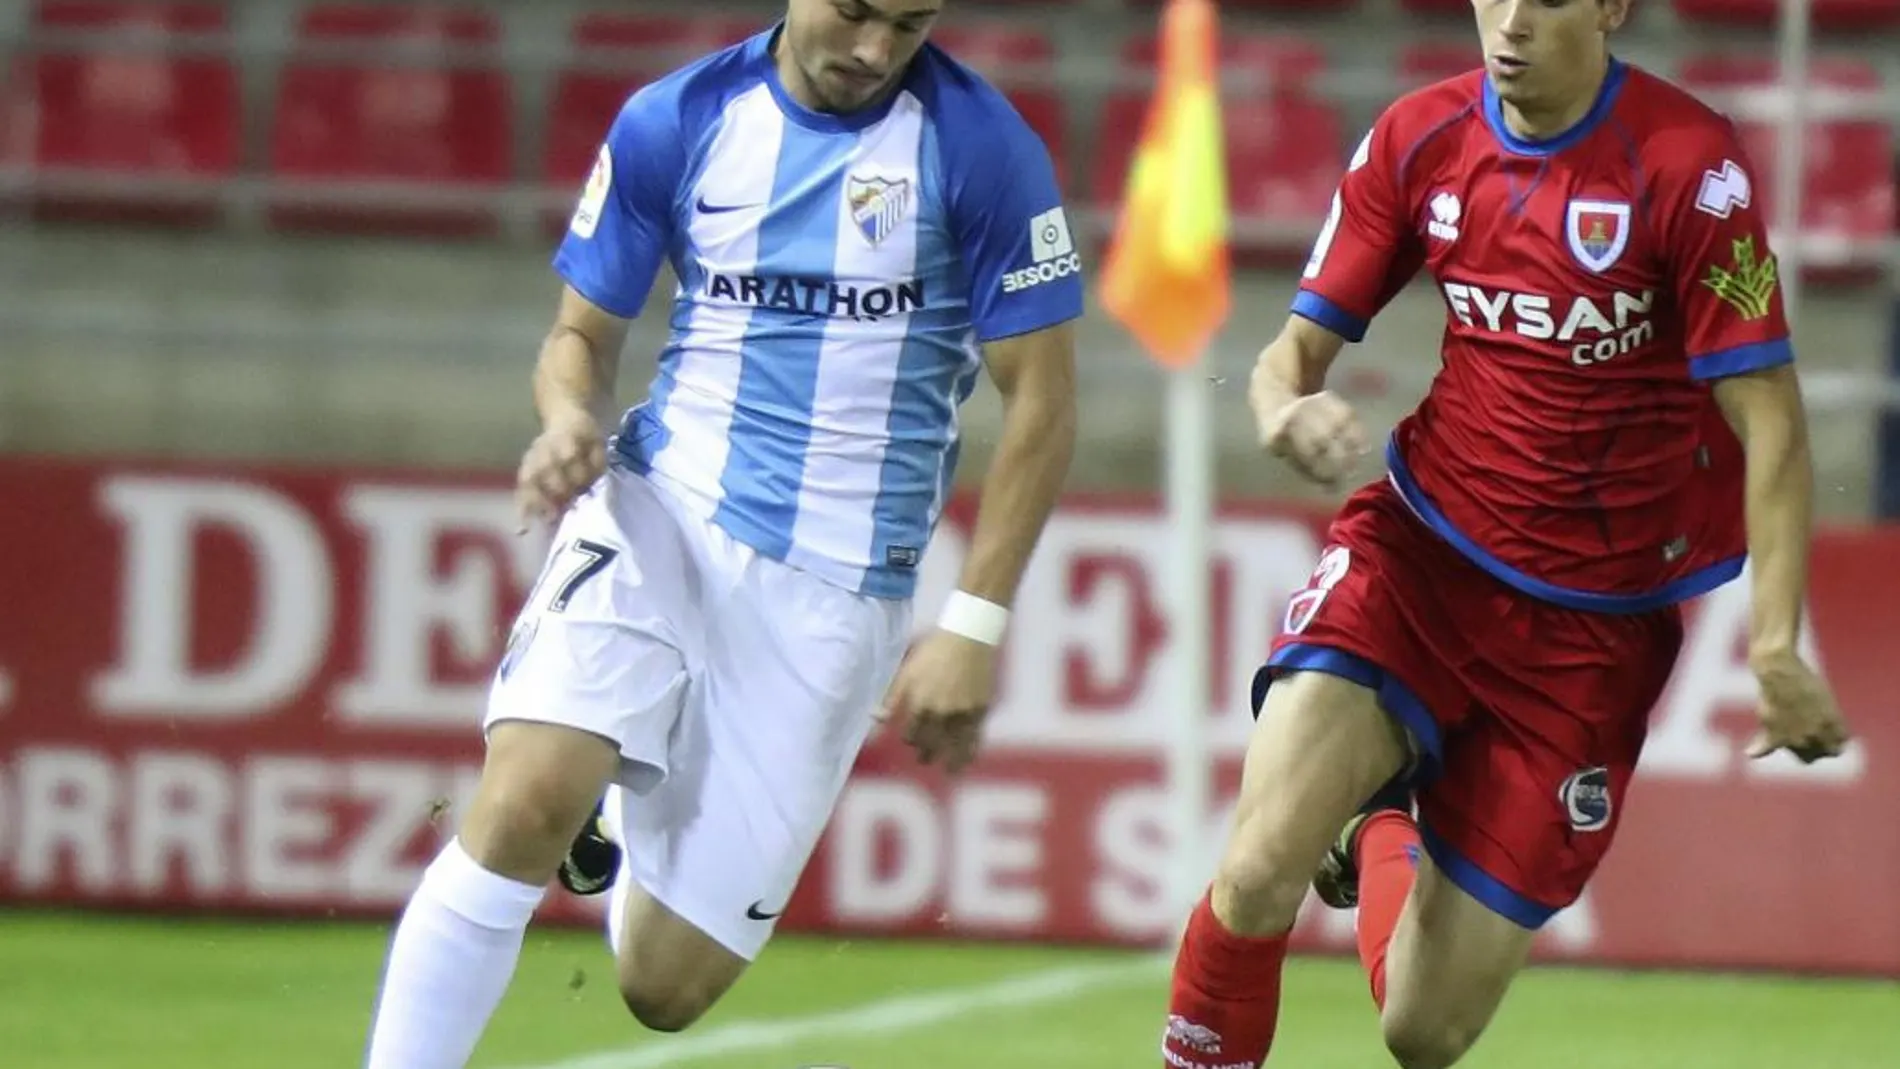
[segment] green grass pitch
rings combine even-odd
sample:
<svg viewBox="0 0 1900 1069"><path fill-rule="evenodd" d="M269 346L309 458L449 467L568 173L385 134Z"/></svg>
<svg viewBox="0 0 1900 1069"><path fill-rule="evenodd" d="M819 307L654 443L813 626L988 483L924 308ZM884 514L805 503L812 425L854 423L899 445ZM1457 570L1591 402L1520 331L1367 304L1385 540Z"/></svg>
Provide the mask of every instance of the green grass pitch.
<svg viewBox="0 0 1900 1069"><path fill-rule="evenodd" d="M480 1069L796 1069L819 1064L868 1069L1157 1067L1166 970L1153 955L1015 946L780 938L710 1017L679 1037L643 1034L618 1004L602 939L592 932L532 931L516 980L475 1059ZM357 1064L387 936L384 927L350 923L274 923L19 913L0 917L0 1064L14 1069L339 1069ZM1524 975L1491 1030L1464 1064L1472 1069L1887 1069L1900 1064L1900 985L1878 982L1542 969ZM1300 959L1289 966L1281 1036L1269 1066L1293 1069L1373 1069L1391 1065L1379 1045L1374 1012L1355 962Z"/></svg>

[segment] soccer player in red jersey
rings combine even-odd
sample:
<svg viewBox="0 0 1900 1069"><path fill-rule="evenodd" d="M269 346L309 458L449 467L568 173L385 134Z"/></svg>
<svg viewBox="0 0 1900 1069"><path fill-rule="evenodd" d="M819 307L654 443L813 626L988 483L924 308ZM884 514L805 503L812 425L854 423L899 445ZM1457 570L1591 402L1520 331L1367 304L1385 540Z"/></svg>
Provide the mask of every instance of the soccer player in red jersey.
<svg viewBox="0 0 1900 1069"><path fill-rule="evenodd" d="M1752 557L1749 658L1762 692L1754 757L1785 749L1804 762L1839 754L1848 735L1830 689L1796 653L1810 534L1812 475L1802 404L1752 170L1730 123L1677 87L1611 57L1606 39L1627 17L1629 0L1474 0L1486 68L1409 94L1387 110L1353 156L1282 333L1262 353L1249 390L1264 446L1310 479L1333 484L1368 447L1348 404L1323 388L1333 358L1422 267L1447 303L1441 372L1386 448L1389 476L1357 491L1339 512L1309 586L1295 596L1254 690L1257 717L1230 836L1208 893L1192 914L1176 959L1163 1055L1173 1069L1251 1069L1266 1059L1276 1024L1284 943L1310 883L1329 906L1358 908L1358 941L1390 1052L1405 1069L1452 1066L1486 1027L1543 922L1578 897L1613 838L1650 710L1671 673L1683 634L1679 604L1736 577Z"/></svg>

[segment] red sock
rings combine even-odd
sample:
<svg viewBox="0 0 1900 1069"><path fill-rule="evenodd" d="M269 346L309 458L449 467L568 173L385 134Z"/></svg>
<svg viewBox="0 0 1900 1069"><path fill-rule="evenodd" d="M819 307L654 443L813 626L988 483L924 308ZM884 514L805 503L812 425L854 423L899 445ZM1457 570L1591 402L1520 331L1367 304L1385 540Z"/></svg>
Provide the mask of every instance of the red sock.
<svg viewBox="0 0 1900 1069"><path fill-rule="evenodd" d="M1214 915L1209 897L1204 895L1191 916L1174 965L1169 1015L1163 1046L1164 1064L1172 1069L1254 1069L1265 1061L1277 1025L1282 967L1287 949L1287 935L1248 938L1230 933Z"/></svg>
<svg viewBox="0 0 1900 1069"><path fill-rule="evenodd" d="M1357 940L1360 958L1369 976L1374 1001L1384 1008L1386 955L1405 901L1414 882L1421 847L1418 829L1410 816L1395 810L1373 814L1359 832L1356 845L1359 893Z"/></svg>

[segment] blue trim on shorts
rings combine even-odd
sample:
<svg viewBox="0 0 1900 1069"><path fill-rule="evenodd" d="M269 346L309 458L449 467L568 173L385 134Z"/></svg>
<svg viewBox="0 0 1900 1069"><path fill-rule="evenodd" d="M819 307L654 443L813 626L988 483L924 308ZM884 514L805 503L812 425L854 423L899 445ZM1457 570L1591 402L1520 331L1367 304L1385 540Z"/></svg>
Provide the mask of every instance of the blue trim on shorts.
<svg viewBox="0 0 1900 1069"><path fill-rule="evenodd" d="M1508 886L1456 851L1421 820L1418 824L1422 844L1434 863L1456 886L1493 912L1528 930L1538 930L1560 910L1531 899Z"/></svg>
<svg viewBox="0 0 1900 1069"><path fill-rule="evenodd" d="M1310 643L1293 643L1277 651L1255 675L1252 690L1253 714L1258 718L1273 671L1315 671L1337 676L1375 691L1382 708L1412 732L1424 751L1412 776L1413 786L1422 786L1437 778L1442 766L1442 738L1438 724L1426 706L1405 684L1379 665L1358 655L1334 648Z"/></svg>

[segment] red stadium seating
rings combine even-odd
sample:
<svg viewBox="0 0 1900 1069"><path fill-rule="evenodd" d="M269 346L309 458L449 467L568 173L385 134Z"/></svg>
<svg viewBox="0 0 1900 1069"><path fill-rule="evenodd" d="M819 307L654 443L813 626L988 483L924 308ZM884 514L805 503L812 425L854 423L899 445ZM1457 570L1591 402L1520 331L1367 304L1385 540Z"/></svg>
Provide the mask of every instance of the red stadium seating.
<svg viewBox="0 0 1900 1069"><path fill-rule="evenodd" d="M594 14L577 19L572 36L575 62L558 76L544 145L542 178L564 192L578 187L591 167L603 134L630 92L701 55L739 41L765 28L765 22L743 19ZM1059 172L1063 169L1063 107L1053 83L1054 44L1043 34L1008 23L964 20L932 30L932 40L1003 88L1031 127L1049 144ZM566 208L549 217L553 225L565 225Z"/></svg>
<svg viewBox="0 0 1900 1069"><path fill-rule="evenodd" d="M1460 16L1470 19L1472 12L1470 0L1400 0L1400 7L1414 14L1429 17Z"/></svg>
<svg viewBox="0 0 1900 1069"><path fill-rule="evenodd" d="M1267 91L1281 87L1301 89L1326 70L1327 63L1324 47L1313 41L1293 35L1251 33L1224 34L1219 44L1219 59L1225 76L1237 78L1241 92ZM1123 66L1130 70L1143 74L1150 72L1158 59L1159 40L1150 34L1129 39L1122 50Z"/></svg>
<svg viewBox="0 0 1900 1069"><path fill-rule="evenodd" d="M217 192L209 183L232 174L239 161L240 98L237 74L230 60L214 51L226 45L223 7L209 4L151 4L42 0L34 11L33 28L50 39L23 59L13 74L14 99L7 107L8 155L51 172L33 199L36 215L95 219L204 222L217 213ZM105 44L109 34L123 43Z"/></svg>
<svg viewBox="0 0 1900 1069"><path fill-rule="evenodd" d="M1219 7L1224 11L1258 11L1266 13L1287 12L1301 10L1328 13L1344 12L1356 6L1359 0L1220 0ZM1132 0L1135 7L1151 8L1163 6L1167 0Z"/></svg>
<svg viewBox="0 0 1900 1069"><path fill-rule="evenodd" d="M742 40L765 27L760 21L731 18L683 18L658 15L622 15L595 13L576 19L570 37L574 60L558 74L546 123L541 172L542 180L565 196L577 190L591 168L601 141L630 93L691 60ZM561 209L552 224L565 226L566 210Z"/></svg>
<svg viewBox="0 0 1900 1069"><path fill-rule="evenodd" d="M273 200L271 220L282 227L443 234L487 233L496 224L491 210L473 202L453 203L455 194L493 193L511 177L512 143L510 104L506 75L498 71L497 26L483 11L429 6L336 6L311 7L301 19L297 48L282 77L271 151L272 169L280 179L316 184ZM372 206L324 196L324 183L339 187L346 183L372 183L397 195ZM336 56L333 51L342 44L383 50L374 56Z"/></svg>
<svg viewBox="0 0 1900 1069"><path fill-rule="evenodd" d="M1900 24L1900 0L1812 0L1812 17L1815 25L1824 30L1857 30ZM1680 17L1695 22L1724 23L1767 27L1779 20L1782 0L1673 0L1673 6Z"/></svg>
<svg viewBox="0 0 1900 1069"><path fill-rule="evenodd" d="M1007 23L962 20L953 24L947 23L932 30L931 39L959 61L978 71L1005 93L1030 126L1048 146L1060 177L1066 179L1067 171L1064 144L1064 109L1061 95L1054 82L1055 49L1050 39L1039 31L1020 28Z"/></svg>
<svg viewBox="0 0 1900 1069"><path fill-rule="evenodd" d="M1256 252L1275 257L1304 250L1325 214L1344 167L1344 129L1334 107L1307 91L1308 84L1325 69L1324 52L1306 40L1278 36L1230 35L1222 38L1223 115L1226 132L1230 199L1239 236L1235 251L1246 261ZM1114 93L1105 103L1094 198L1103 209L1120 203L1133 150L1141 134L1148 103L1147 88ZM1147 71L1155 58L1155 41L1146 37L1130 42L1123 55L1130 71ZM1245 239L1249 224L1267 225L1282 234L1259 242Z"/></svg>
<svg viewBox="0 0 1900 1069"><path fill-rule="evenodd" d="M1405 49L1401 54L1399 70L1402 91L1417 88L1464 74L1483 66L1482 48L1474 37L1469 43L1453 43L1446 41L1433 41L1416 44Z"/></svg>
<svg viewBox="0 0 1900 1069"><path fill-rule="evenodd" d="M1811 234L1873 240L1891 232L1895 221L1894 158L1895 142L1892 128L1880 120L1815 122L1806 130L1802 225ZM1729 90L1751 86L1774 86L1776 79L1774 59L1762 57L1703 56L1686 60L1679 71L1682 82L1693 91ZM1754 162L1756 191L1763 204L1773 204L1775 161L1778 157L1777 126L1771 121L1740 121L1745 147ZM1876 70L1857 61L1822 59L1810 70L1817 93L1832 88L1867 90L1880 86Z"/></svg>
<svg viewBox="0 0 1900 1069"><path fill-rule="evenodd" d="M36 121L36 112L29 71L23 64L6 71L4 82L0 80L0 173L6 173L10 181L11 173L21 171L33 164L36 154L34 145Z"/></svg>

